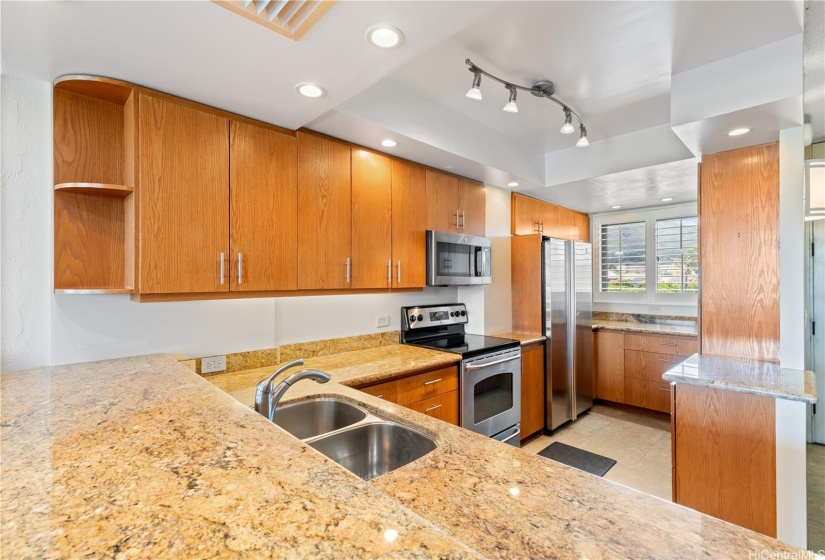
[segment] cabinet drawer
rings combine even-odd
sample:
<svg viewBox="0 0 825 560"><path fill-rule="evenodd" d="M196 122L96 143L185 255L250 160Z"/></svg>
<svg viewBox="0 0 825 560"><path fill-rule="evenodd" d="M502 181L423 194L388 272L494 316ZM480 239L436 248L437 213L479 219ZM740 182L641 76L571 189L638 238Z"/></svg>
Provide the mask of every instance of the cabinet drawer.
<svg viewBox="0 0 825 560"><path fill-rule="evenodd" d="M671 384L664 382L648 382L646 390L646 408L662 412L671 413Z"/></svg>
<svg viewBox="0 0 825 560"><path fill-rule="evenodd" d="M389 401L387 402L397 403L398 382L396 381L387 382L362 388L360 390L368 394Z"/></svg>
<svg viewBox="0 0 825 560"><path fill-rule="evenodd" d="M641 334L625 334L625 348L628 350L634 350L664 354L678 355L686 357L698 352L698 343L696 339L682 337L666 336L660 336Z"/></svg>
<svg viewBox="0 0 825 560"><path fill-rule="evenodd" d="M409 404L407 407L411 409L454 425L458 425L458 390L453 391Z"/></svg>
<svg viewBox="0 0 825 560"><path fill-rule="evenodd" d="M625 379L625 403L634 406L645 408L645 397L647 384L648 382L642 379L629 377Z"/></svg>
<svg viewBox="0 0 825 560"><path fill-rule="evenodd" d="M625 377L643 379L654 382L663 382L662 375L667 371L684 360L683 357L670 354L665 354L648 352L644 352L636 350L625 350Z"/></svg>
<svg viewBox="0 0 825 560"><path fill-rule="evenodd" d="M457 367L453 366L405 378L398 380L397 404L406 405L458 389L458 374Z"/></svg>

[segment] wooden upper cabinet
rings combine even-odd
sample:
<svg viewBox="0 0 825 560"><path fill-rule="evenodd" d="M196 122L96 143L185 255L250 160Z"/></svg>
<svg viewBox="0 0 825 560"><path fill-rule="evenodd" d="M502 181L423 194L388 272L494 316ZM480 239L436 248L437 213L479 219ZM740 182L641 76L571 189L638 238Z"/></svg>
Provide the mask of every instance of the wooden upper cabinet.
<svg viewBox="0 0 825 560"><path fill-rule="evenodd" d="M229 250L229 122L225 118L159 97L141 94L139 102L140 203L140 293L220 292L229 290L227 258Z"/></svg>
<svg viewBox="0 0 825 560"><path fill-rule="evenodd" d="M427 168L426 176L427 220L429 230L458 233L460 219L459 214L459 181L457 177L436 171Z"/></svg>
<svg viewBox="0 0 825 560"><path fill-rule="evenodd" d="M351 165L349 145L308 133L298 131L298 289L347 289L351 286L349 265L351 256Z"/></svg>
<svg viewBox="0 0 825 560"><path fill-rule="evenodd" d="M230 283L231 291L297 290L297 140L294 136L256 125L233 121L230 130L230 248L231 252Z"/></svg>
<svg viewBox="0 0 825 560"><path fill-rule="evenodd" d="M566 239L572 240L576 239L576 213L573 211L562 207L558 207L559 209L558 219L559 237Z"/></svg>
<svg viewBox="0 0 825 560"><path fill-rule="evenodd" d="M513 235L528 235L538 233L551 237L589 242L589 217L585 215L566 208L528 197L513 192L511 200L511 231Z"/></svg>
<svg viewBox="0 0 825 560"><path fill-rule="evenodd" d="M576 240L589 243L590 241L590 222L588 214L576 213L575 216L575 220Z"/></svg>
<svg viewBox="0 0 825 560"><path fill-rule="evenodd" d="M351 148L352 162L352 289L383 288L391 286L392 252L392 162L388 157L359 148Z"/></svg>
<svg viewBox="0 0 825 560"><path fill-rule="evenodd" d="M486 191L483 184L464 178L459 179L458 196L458 206L460 214L460 233L478 236L484 236L486 229Z"/></svg>
<svg viewBox="0 0 825 560"><path fill-rule="evenodd" d="M538 200L513 193L511 199L511 233L514 235L528 235L536 233L540 233L541 221L544 217L542 214L543 204Z"/></svg>
<svg viewBox="0 0 825 560"><path fill-rule="evenodd" d="M392 288L417 288L426 286L426 240L427 218L426 172L423 167L398 160L392 160Z"/></svg>

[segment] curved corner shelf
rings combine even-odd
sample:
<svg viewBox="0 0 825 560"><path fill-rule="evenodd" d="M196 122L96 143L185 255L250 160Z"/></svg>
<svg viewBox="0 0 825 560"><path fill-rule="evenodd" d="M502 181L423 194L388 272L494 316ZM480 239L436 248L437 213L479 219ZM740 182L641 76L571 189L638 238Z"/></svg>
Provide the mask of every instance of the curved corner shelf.
<svg viewBox="0 0 825 560"><path fill-rule="evenodd" d="M134 89L134 85L123 81L110 78L86 75L66 75L55 80L54 85L55 89L62 90L83 95L104 101L121 105L125 104Z"/></svg>
<svg viewBox="0 0 825 560"><path fill-rule="evenodd" d="M130 294L134 292L134 290L130 288L108 288L86 289L63 289L55 288L54 293L67 294L92 295L95 294Z"/></svg>
<svg viewBox="0 0 825 560"><path fill-rule="evenodd" d="M120 198L124 198L134 192L134 187L121 185L100 183L63 183L55 185L54 191L64 192Z"/></svg>

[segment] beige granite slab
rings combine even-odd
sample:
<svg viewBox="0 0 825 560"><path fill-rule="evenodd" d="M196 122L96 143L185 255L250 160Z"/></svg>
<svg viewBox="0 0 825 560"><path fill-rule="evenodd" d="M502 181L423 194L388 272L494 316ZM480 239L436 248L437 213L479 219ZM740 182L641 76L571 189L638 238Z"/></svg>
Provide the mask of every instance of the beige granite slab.
<svg viewBox="0 0 825 560"><path fill-rule="evenodd" d="M681 325L617 321L597 320L593 319L593 330L600 330L619 331L635 333L660 334L667 335L698 336L698 330L696 325Z"/></svg>
<svg viewBox="0 0 825 560"><path fill-rule="evenodd" d="M662 377L667 381L697 385L710 386L721 389L809 403L817 403L817 393L814 373L810 371L795 370L781 367L777 364L754 360L695 354L668 371Z"/></svg>
<svg viewBox="0 0 825 560"><path fill-rule="evenodd" d="M495 334L490 336L517 340L520 341L523 346L526 345L545 341L547 339L544 335L537 333L508 332L507 332L505 333Z"/></svg>

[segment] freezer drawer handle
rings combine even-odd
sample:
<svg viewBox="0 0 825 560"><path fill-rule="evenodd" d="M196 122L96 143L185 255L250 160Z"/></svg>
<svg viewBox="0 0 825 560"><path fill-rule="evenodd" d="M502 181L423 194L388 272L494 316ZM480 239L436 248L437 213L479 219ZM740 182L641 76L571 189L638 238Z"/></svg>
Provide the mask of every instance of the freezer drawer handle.
<svg viewBox="0 0 825 560"><path fill-rule="evenodd" d="M465 366L467 370L471 370L478 369L511 361L516 360L521 358L521 355L517 356L511 357L496 361L490 362L480 365L468 364Z"/></svg>
<svg viewBox="0 0 825 560"><path fill-rule="evenodd" d="M443 380L440 378L437 379L425 382L424 383L425 386L434 384L439 382Z"/></svg>
<svg viewBox="0 0 825 560"><path fill-rule="evenodd" d="M506 438L502 440L502 443L505 443L519 435L521 432L520 428L521 427L517 428L516 432Z"/></svg>

